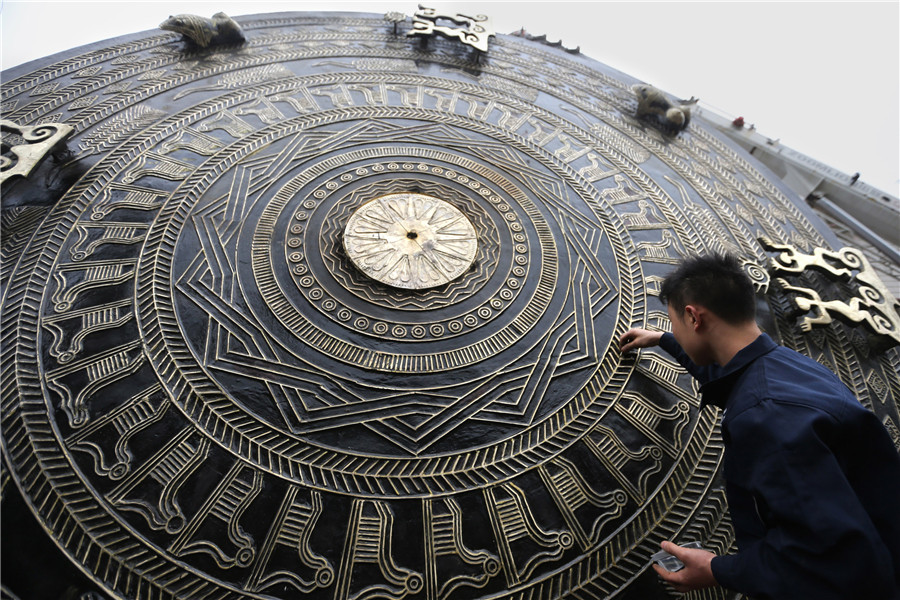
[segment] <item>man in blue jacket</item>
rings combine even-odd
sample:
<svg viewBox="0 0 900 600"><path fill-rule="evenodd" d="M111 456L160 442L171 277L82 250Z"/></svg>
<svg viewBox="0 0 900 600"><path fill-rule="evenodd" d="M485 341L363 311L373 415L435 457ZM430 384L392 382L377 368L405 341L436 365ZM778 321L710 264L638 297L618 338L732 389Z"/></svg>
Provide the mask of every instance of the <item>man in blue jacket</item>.
<svg viewBox="0 0 900 600"><path fill-rule="evenodd" d="M864 408L833 373L808 357L778 345L758 328L755 319L756 301L752 284L734 257L717 255L689 258L664 280L659 298L667 305L672 334L633 329L621 336L621 351L658 345L679 361L701 384L702 403L722 407L723 467L729 508L737 540L738 554L724 556L663 542L661 547L681 560L686 568L671 573L654 564L657 573L681 592L721 585L759 599L836 599L897 600L900 596L900 455L876 416Z"/></svg>

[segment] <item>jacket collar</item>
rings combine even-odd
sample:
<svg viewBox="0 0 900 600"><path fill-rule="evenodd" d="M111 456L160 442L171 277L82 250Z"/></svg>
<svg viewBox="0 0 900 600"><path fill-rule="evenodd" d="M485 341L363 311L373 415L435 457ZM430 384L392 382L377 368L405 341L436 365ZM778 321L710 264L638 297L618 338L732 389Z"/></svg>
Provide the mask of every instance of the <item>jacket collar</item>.
<svg viewBox="0 0 900 600"><path fill-rule="evenodd" d="M710 378L705 384L701 385L700 390L702 395L701 406L710 404L724 409L733 387L739 377L755 360L777 348L777 345L767 334L763 333L752 342L739 351L725 366L715 366Z"/></svg>

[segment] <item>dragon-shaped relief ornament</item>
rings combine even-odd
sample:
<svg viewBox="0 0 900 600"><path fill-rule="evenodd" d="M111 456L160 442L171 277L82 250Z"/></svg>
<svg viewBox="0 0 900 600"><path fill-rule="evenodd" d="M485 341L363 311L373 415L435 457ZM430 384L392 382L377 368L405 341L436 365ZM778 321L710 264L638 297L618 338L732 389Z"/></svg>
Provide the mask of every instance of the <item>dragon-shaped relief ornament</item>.
<svg viewBox="0 0 900 600"><path fill-rule="evenodd" d="M826 300L815 290L790 284L783 276L774 278L782 289L791 295L791 300L801 314L813 310L815 315L803 317L800 325L801 329L808 332L815 326L827 326L835 318L851 325L864 325L872 335L871 339L876 349L885 350L900 344L900 302L890 292L860 250L848 246L835 252L818 247L810 254L800 253L794 245L778 244L767 238L763 237L758 239L765 250L780 253L770 260L769 267L773 275L799 275L811 271L816 271L835 281L855 282L857 295L846 301L840 299Z"/></svg>

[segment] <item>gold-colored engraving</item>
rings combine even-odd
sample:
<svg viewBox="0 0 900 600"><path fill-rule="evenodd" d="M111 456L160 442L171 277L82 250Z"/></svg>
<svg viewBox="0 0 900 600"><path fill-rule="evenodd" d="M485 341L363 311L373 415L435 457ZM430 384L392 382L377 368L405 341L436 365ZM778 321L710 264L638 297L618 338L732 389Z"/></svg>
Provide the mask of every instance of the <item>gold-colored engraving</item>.
<svg viewBox="0 0 900 600"><path fill-rule="evenodd" d="M334 108L343 108L355 105L354 101L349 89L346 85L341 84L326 88L322 87L312 92L313 95L329 98Z"/></svg>
<svg viewBox="0 0 900 600"><path fill-rule="evenodd" d="M298 498L299 488L292 486L288 490L262 546L256 563L247 585L248 591L259 592L278 585L289 585L302 593L308 593L318 588L325 588L334 582L334 569L330 562L310 548L310 537L323 510L323 503L321 494L315 491L311 491L311 502L307 503ZM288 548L290 560L283 560L278 563L284 567L272 569L281 548ZM309 580L300 573L295 561L298 555L302 566L309 572Z"/></svg>
<svg viewBox="0 0 900 600"><path fill-rule="evenodd" d="M528 125L534 128L528 135L528 141L538 146L545 147L557 138L561 130L555 127L551 128L548 124L533 117L528 119Z"/></svg>
<svg viewBox="0 0 900 600"><path fill-rule="evenodd" d="M744 260L742 264L743 269L751 281L757 294L766 294L769 288L771 279L767 270L752 260Z"/></svg>
<svg viewBox="0 0 900 600"><path fill-rule="evenodd" d="M679 398L698 408L701 402L698 396L699 387L695 380L689 376L682 366L670 358L654 352L646 352L641 354L641 359L637 366L638 370L647 377Z"/></svg>
<svg viewBox="0 0 900 600"><path fill-rule="evenodd" d="M359 71L388 71L412 73L418 72L418 68L415 61L404 59L370 58L363 58L352 61L352 67ZM346 66L345 62L342 66Z"/></svg>
<svg viewBox="0 0 900 600"><path fill-rule="evenodd" d="M655 229L664 227L668 227L668 224L649 201L645 200L638 201L638 212L624 213L621 216L626 225L630 230L647 229Z"/></svg>
<svg viewBox="0 0 900 600"><path fill-rule="evenodd" d="M63 121L64 115L62 112L57 112L59 113L49 114L42 117L35 122L35 126L51 124L52 126Z"/></svg>
<svg viewBox="0 0 900 600"><path fill-rule="evenodd" d="M119 510L134 512L142 516L153 530L164 530L168 533L175 534L183 530L186 524L186 517L176 497L186 480L194 473L208 456L210 442L206 439L196 435L191 427L176 435L158 451L156 455L142 465L118 485L107 497L111 504Z"/></svg>
<svg viewBox="0 0 900 600"><path fill-rule="evenodd" d="M268 97L271 102L283 102L288 104L296 113L301 114L308 113L318 109L318 105L306 87L298 87L298 88L285 92L278 93Z"/></svg>
<svg viewBox="0 0 900 600"><path fill-rule="evenodd" d="M80 150L79 157L107 152L116 146L130 134L143 129L165 116L166 112L141 105L137 105L127 109L121 114L99 125L80 138L78 146Z"/></svg>
<svg viewBox="0 0 900 600"><path fill-rule="evenodd" d="M10 494L22 494L49 538L94 584L115 597L154 600L160 593L203 598L232 597L437 600L630 596L658 540L675 533L726 553L731 546L719 472L722 450L715 411L699 410L698 386L688 373L661 352L622 356L614 341L631 326L667 331L672 327L658 298L661 279L680 255L730 250L751 270L767 257L755 238L763 234L807 250L827 242L796 204L701 119L674 138L635 119L631 81L538 40L498 35L490 39L490 59L473 69L483 50L417 35L400 19L395 37L381 15L281 15L242 17L252 43L199 50L160 30L44 62L38 72L4 78L0 99L3 117L21 123L65 122L75 128L67 161L48 181L46 204L32 206L31 185L11 186L1 215L0 416ZM414 193L441 200L465 215L478 241L469 267L447 283L415 289L387 285L359 270L343 246L347 224L362 205L385 196ZM897 354L875 354L859 330L828 326L805 336L788 322L789 302L783 294L760 306L779 341L832 366L895 436ZM468 26L437 17L433 24L463 30Z"/></svg>
<svg viewBox="0 0 900 600"><path fill-rule="evenodd" d="M900 428L889 416L885 416L883 423L891 438L895 446L900 447Z"/></svg>
<svg viewBox="0 0 900 600"><path fill-rule="evenodd" d="M197 130L201 132L210 132L218 129L224 131L234 138L241 138L248 135L254 131L254 127L237 116L237 108L235 112L224 110L218 113L213 117L198 124Z"/></svg>
<svg viewBox="0 0 900 600"><path fill-rule="evenodd" d="M137 244L143 241L148 226L143 223L133 223L119 222L101 223L81 222L74 227L78 235L78 239L69 251L73 261L82 261L94 254L97 249L106 244Z"/></svg>
<svg viewBox="0 0 900 600"><path fill-rule="evenodd" d="M636 247L646 261L673 264L677 264L686 253L681 247L675 235L670 230L663 230L659 241L644 241L636 244ZM674 250L674 255L670 253L670 249Z"/></svg>
<svg viewBox="0 0 900 600"><path fill-rule="evenodd" d="M134 456L129 447L129 440L143 430L161 420L169 405L160 386L156 385L131 398L119 407L95 420L67 440L68 446L73 450L86 453L93 459L95 472L117 482L130 472L133 465Z"/></svg>
<svg viewBox="0 0 900 600"><path fill-rule="evenodd" d="M621 489L600 494L590 486L575 464L559 456L540 468L540 473L566 520L567 524L584 551L600 542L604 526L621 514L627 502L627 495Z"/></svg>
<svg viewBox="0 0 900 600"><path fill-rule="evenodd" d="M137 162L122 175L122 183L130 184L143 177L150 176L175 181L184 179L194 170L192 164L166 156L147 153L141 155Z"/></svg>
<svg viewBox="0 0 900 600"><path fill-rule="evenodd" d="M719 555L724 555L734 553L735 547L735 536L730 520L727 502L724 490L718 489L713 492L703 508L697 512L695 521L684 534L686 538L706 540L703 547Z"/></svg>
<svg viewBox="0 0 900 600"><path fill-rule="evenodd" d="M126 299L96 307L67 312L60 315L48 317L42 322L56 340L50 348L50 354L62 364L70 362L82 351L84 339L89 335L105 329L112 329L120 326L133 319L133 301Z"/></svg>
<svg viewBox="0 0 900 600"><path fill-rule="evenodd" d="M683 445L682 434L690 418L690 405L685 401L680 401L670 408L664 409L657 406L638 393L626 392L615 406L615 410L631 423L662 450L674 457Z"/></svg>
<svg viewBox="0 0 900 600"><path fill-rule="evenodd" d="M177 94L174 98L176 100L193 93L239 88L247 85L290 77L292 73L285 67L279 64L274 64L237 71L223 75L218 82L209 85L192 87Z"/></svg>
<svg viewBox="0 0 900 600"><path fill-rule="evenodd" d="M34 87L30 92L30 96L39 96L49 94L57 90L60 86L60 82L56 81L41 84Z"/></svg>
<svg viewBox="0 0 900 600"><path fill-rule="evenodd" d="M659 297L661 285L664 279L663 277L656 275L647 275L644 281L647 291L648 295Z"/></svg>
<svg viewBox="0 0 900 600"><path fill-rule="evenodd" d="M589 152L586 156L591 165L582 167L579 171L579 175L590 182L600 181L601 180L619 173L619 169L613 167L599 155L593 152Z"/></svg>
<svg viewBox="0 0 900 600"><path fill-rule="evenodd" d="M127 81L121 81L113 84L104 89L103 93L106 95L118 94L127 90L131 88L133 82Z"/></svg>
<svg viewBox="0 0 900 600"><path fill-rule="evenodd" d="M376 280L391 286L409 289L425 289L445 284L455 279L471 267L477 251L477 239L473 226L460 211L445 201L420 194L407 193L385 196L369 202L358 209L351 217L344 232L343 243L350 259L363 273Z"/></svg>
<svg viewBox="0 0 900 600"><path fill-rule="evenodd" d="M352 513L349 520L350 525L341 563L341 570L335 591L335 600L364 600L377 597L396 600L421 591L424 583L421 574L396 564L393 554L393 528L394 516L389 507L382 502L356 499L353 503ZM359 589L354 584L354 572L357 568L368 564L376 567L382 580Z"/></svg>
<svg viewBox="0 0 900 600"><path fill-rule="evenodd" d="M646 445L635 451L628 448L614 430L602 425L597 425L590 434L584 438L584 442L599 460L609 471L627 493L637 502L643 502L646 497L649 477L661 470L663 454L657 445Z"/></svg>
<svg viewBox="0 0 900 600"><path fill-rule="evenodd" d="M670 219L672 226L677 230L682 227L682 222L690 222L695 224L699 234L711 250L721 253L743 254L742 247L747 251L756 253L756 245L751 242L752 237L735 218L730 218L729 211L720 200L721 194L713 194L706 202L720 209L717 216L693 199L685 184L677 179L666 175L665 180L676 187L682 200L683 217ZM721 224L719 219L724 219L725 225ZM733 236L737 238L737 244L732 240Z"/></svg>
<svg viewBox="0 0 900 600"><path fill-rule="evenodd" d="M132 209L146 211L154 210L159 208L167 194L154 189L112 183L104 189L101 197L94 206L90 215L92 221L102 221L113 211L117 209Z"/></svg>
<svg viewBox="0 0 900 600"><path fill-rule="evenodd" d="M54 280L56 284L56 290L51 297L55 312L60 313L69 311L80 297L92 290L120 285L132 279L136 264L135 260L121 260L117 261L94 261L66 265L58 269L54 274Z"/></svg>
<svg viewBox="0 0 900 600"><path fill-rule="evenodd" d="M169 549L175 556L184 556L194 553L200 553L210 555L218 566L224 569L235 567L246 567L251 564L256 553L253 538L240 527L241 517L255 497L259 494L263 485L262 473L238 461L226 475L201 508L179 534ZM225 541L213 542L223 528L227 533L227 546Z"/></svg>
<svg viewBox="0 0 900 600"><path fill-rule="evenodd" d="M190 128L186 128L181 130L171 139L163 143L160 147L161 154L167 154L176 150L185 149L206 156L211 156L224 147L225 143L210 135Z"/></svg>
<svg viewBox="0 0 900 600"><path fill-rule="evenodd" d="M522 489L513 484L504 484L494 488L489 488L484 491L490 513L492 525L499 544L500 554L508 584L511 587L528 578L540 564L557 559L574 544L574 537L569 531L546 530L539 525Z"/></svg>
<svg viewBox="0 0 900 600"><path fill-rule="evenodd" d="M48 208L40 206L23 206L19 207L4 207L0 214L0 279L5 280L18 259L26 243L32 235L35 228L46 216Z"/></svg>
<svg viewBox="0 0 900 600"><path fill-rule="evenodd" d="M79 99L72 103L68 107L70 111L74 111L92 106L98 100L99 96L96 95L92 96L87 96Z"/></svg>
<svg viewBox="0 0 900 600"><path fill-rule="evenodd" d="M443 499L426 499L423 503L423 512L425 527L426 556L428 564L425 574L427 595L430 600L446 598L455 590L462 587L483 588L491 578L500 573L500 562L496 556L484 550L471 550L463 543L462 532L465 521L463 512L458 503L452 498Z"/></svg>
<svg viewBox="0 0 900 600"><path fill-rule="evenodd" d="M47 386L61 396L60 406L68 417L70 426L76 428L85 425L89 419L89 412L87 402L97 391L136 372L144 362L140 340L94 355L82 360L70 363L46 373Z"/></svg>
<svg viewBox="0 0 900 600"><path fill-rule="evenodd" d="M557 137L562 146L554 150L554 156L565 162L570 163L590 152L590 148L586 146L576 143L573 139L566 135L561 134Z"/></svg>
<svg viewBox="0 0 900 600"><path fill-rule="evenodd" d="M48 123L37 126L21 126L9 120L3 119L0 123L0 133L17 136L23 143L7 142L7 136L3 135L2 152L0 159L0 184L14 177L26 177L49 155L59 152L65 145L67 139L73 134L74 130L71 126L61 123Z"/></svg>
<svg viewBox="0 0 900 600"><path fill-rule="evenodd" d="M73 78L85 78L92 77L102 71L103 67L99 65L87 67L76 72L73 76Z"/></svg>
<svg viewBox="0 0 900 600"><path fill-rule="evenodd" d="M889 393L887 384L877 371L872 370L866 378L866 382L870 387L876 398L878 398L882 404L885 404L888 400Z"/></svg>
<svg viewBox="0 0 900 600"><path fill-rule="evenodd" d="M671 332L671 321L669 320L667 312L657 310L648 312L645 325L646 328L652 331Z"/></svg>
<svg viewBox="0 0 900 600"><path fill-rule="evenodd" d="M627 180L625 176L617 174L614 177L615 187L602 189L600 193L601 197L605 199L614 205L639 200L647 195L642 193L633 183Z"/></svg>
<svg viewBox="0 0 900 600"><path fill-rule="evenodd" d="M835 317L850 324L863 324L879 341L880 350L900 344L900 303L885 286L861 251L848 247L836 252L817 247L812 254L803 254L793 246L775 243L767 238L760 238L760 242L766 250L780 253L770 261L770 267L775 274L798 275L808 271L819 272L834 280L853 281L858 285L857 295L847 300L823 300L817 290L792 285L782 278L776 279L783 290L793 293L792 301L801 312L815 311L815 316L804 317L801 323L801 330L809 331L815 326L827 326Z"/></svg>
<svg viewBox="0 0 900 600"><path fill-rule="evenodd" d="M283 120L286 118L267 98L261 97L247 105L238 107L234 111L234 115L254 115L258 118L265 124L272 124Z"/></svg>

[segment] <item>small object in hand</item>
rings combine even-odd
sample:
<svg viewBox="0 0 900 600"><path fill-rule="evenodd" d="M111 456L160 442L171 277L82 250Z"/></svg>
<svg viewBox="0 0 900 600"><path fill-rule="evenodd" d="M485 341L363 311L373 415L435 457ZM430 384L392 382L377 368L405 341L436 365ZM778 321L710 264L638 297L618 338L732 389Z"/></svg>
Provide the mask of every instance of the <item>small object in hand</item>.
<svg viewBox="0 0 900 600"><path fill-rule="evenodd" d="M664 569L670 572L675 572L684 568L684 564L677 558L673 555L665 551L661 550L651 556L651 560L654 561ZM685 548L698 549L702 549L702 546L700 542L695 541L686 543L680 546Z"/></svg>

